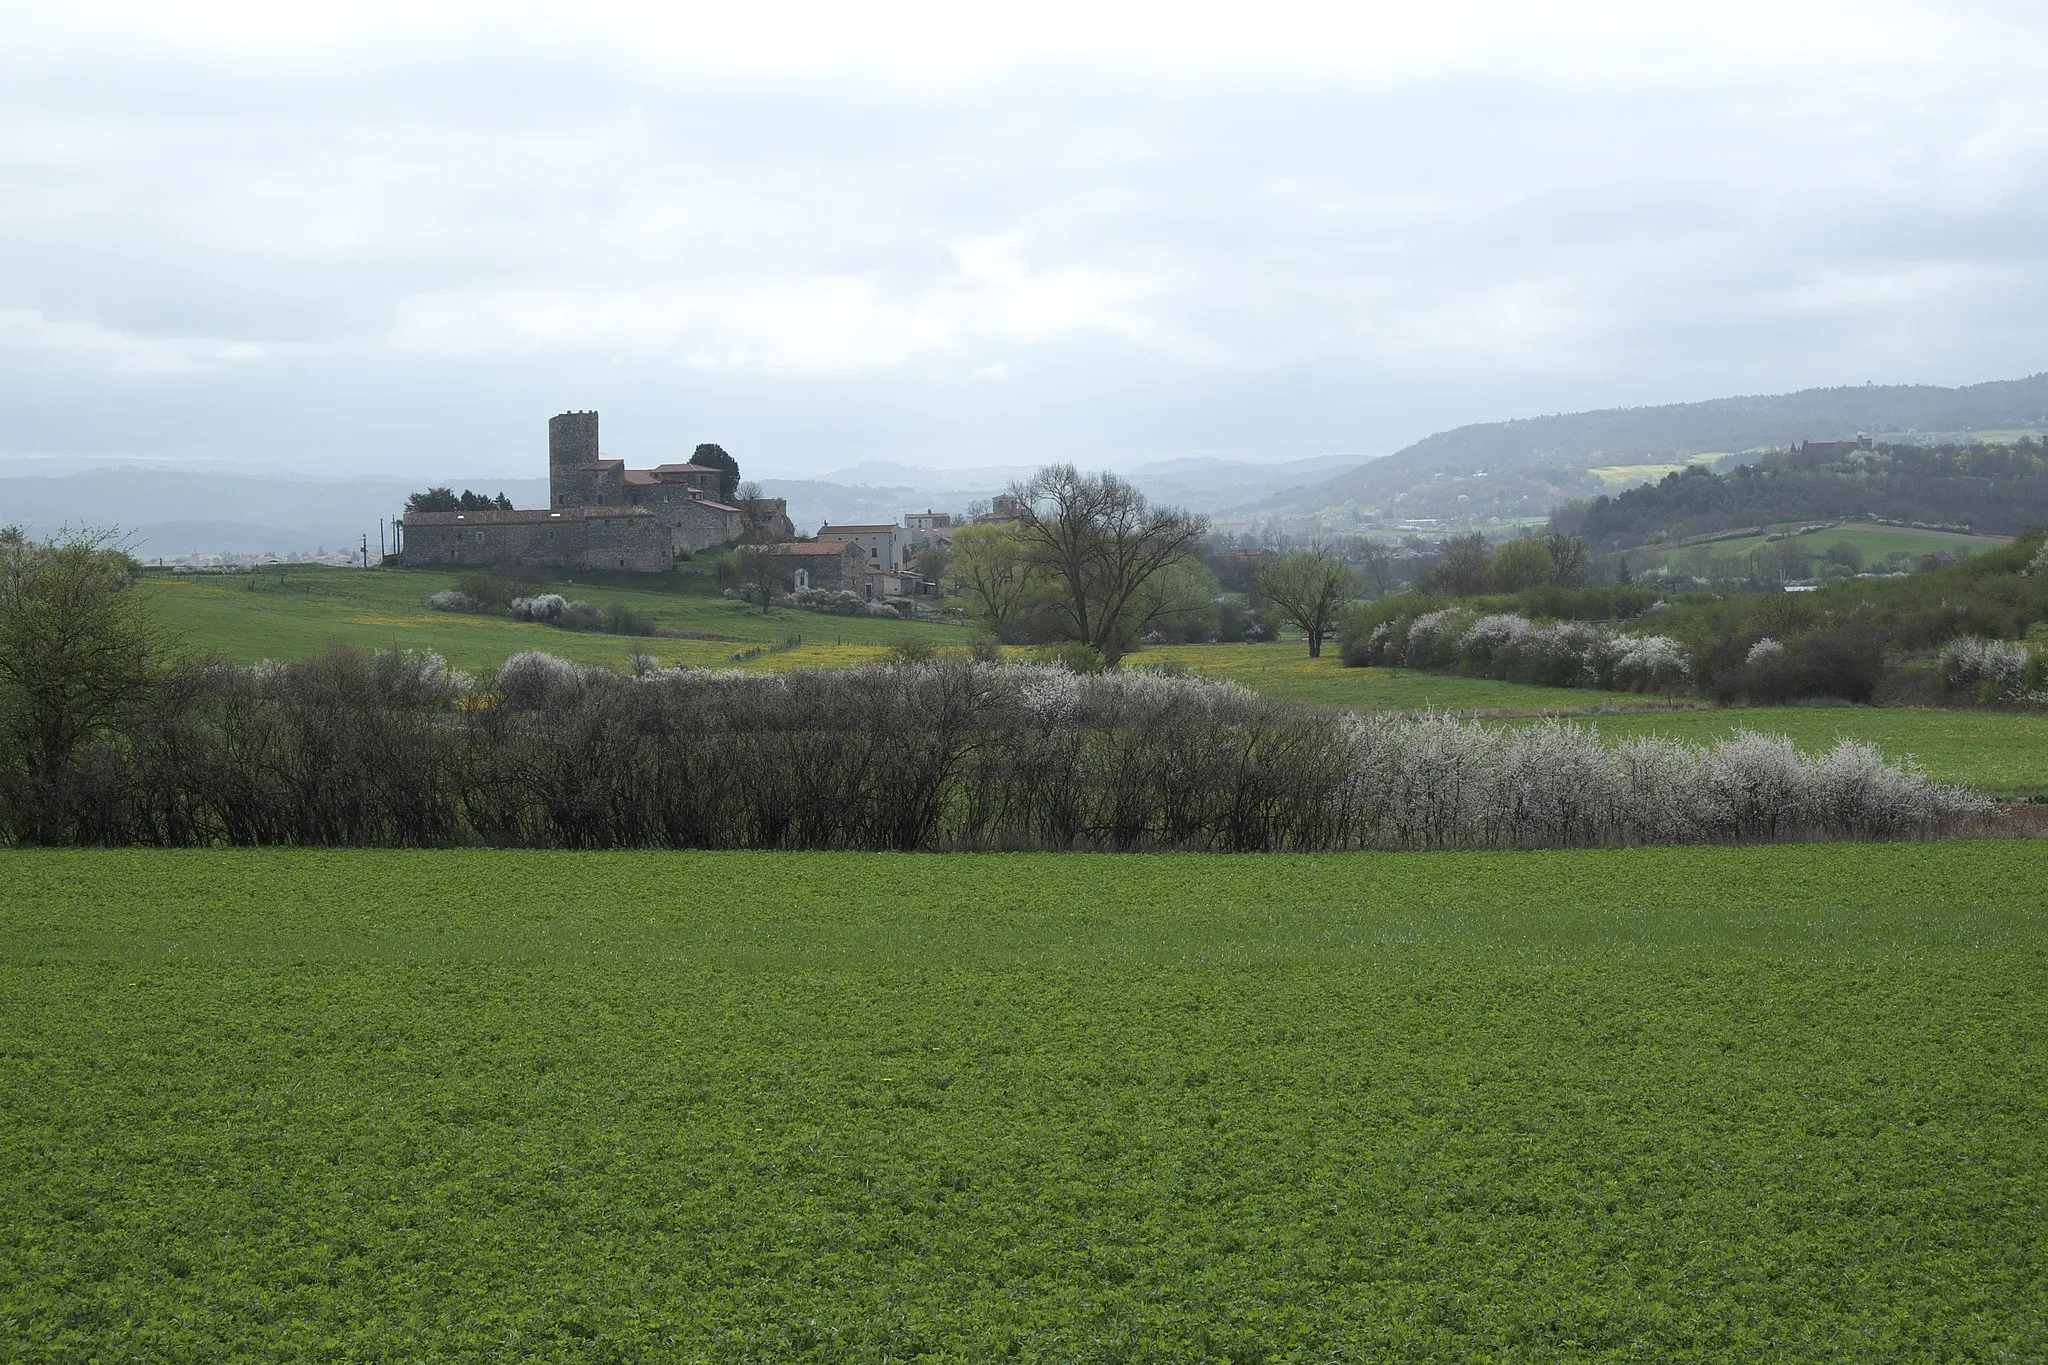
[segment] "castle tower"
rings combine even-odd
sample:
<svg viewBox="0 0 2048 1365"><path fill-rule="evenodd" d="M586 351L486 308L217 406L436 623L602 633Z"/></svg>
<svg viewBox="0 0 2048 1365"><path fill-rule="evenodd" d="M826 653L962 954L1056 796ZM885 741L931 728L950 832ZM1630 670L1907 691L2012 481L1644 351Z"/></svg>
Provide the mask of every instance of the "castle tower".
<svg viewBox="0 0 2048 1365"><path fill-rule="evenodd" d="M549 422L550 507L555 509L583 505L590 501L591 476L583 469L600 459L598 412L594 411L568 412L552 417Z"/></svg>

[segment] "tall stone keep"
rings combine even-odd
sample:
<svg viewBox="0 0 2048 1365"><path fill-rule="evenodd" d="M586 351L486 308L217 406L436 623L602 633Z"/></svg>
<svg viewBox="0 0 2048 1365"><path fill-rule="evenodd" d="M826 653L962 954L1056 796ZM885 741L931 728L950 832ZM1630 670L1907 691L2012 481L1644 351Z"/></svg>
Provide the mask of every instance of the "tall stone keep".
<svg viewBox="0 0 2048 1365"><path fill-rule="evenodd" d="M599 414L594 411L568 412L552 417L549 422L550 504L557 509L579 505L588 500L585 491L592 482L587 468L600 460L599 433Z"/></svg>

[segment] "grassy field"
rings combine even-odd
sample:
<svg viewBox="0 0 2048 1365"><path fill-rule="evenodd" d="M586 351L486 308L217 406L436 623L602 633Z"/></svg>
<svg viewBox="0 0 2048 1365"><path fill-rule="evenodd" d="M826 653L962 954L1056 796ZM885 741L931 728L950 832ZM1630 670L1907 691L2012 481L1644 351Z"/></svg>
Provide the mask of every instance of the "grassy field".
<svg viewBox="0 0 2048 1365"><path fill-rule="evenodd" d="M1741 728L1786 735L1802 748L1817 753L1846 738L1874 744L1891 760L1911 759L1939 779L1978 788L2000 797L2048 796L2048 716L1928 708L1833 706L1742 707L1631 715L1606 715L1576 723L1595 724L1603 736L1616 740L1654 733L1695 743L1716 741Z"/></svg>
<svg viewBox="0 0 2048 1365"><path fill-rule="evenodd" d="M0 1340L14 1360L1670 1360L2039 1359L2048 1354L2048 841L1310 858L66 852L0 855Z"/></svg>
<svg viewBox="0 0 2048 1365"><path fill-rule="evenodd" d="M1555 688L1437 674L1408 669L1343 667L1333 644L1326 644L1323 657L1311 660L1304 642L1298 640L1258 645L1189 645L1146 648L1127 660L1134 667L1174 663L1208 675L1235 681L1259 692L1289 700L1366 710L1520 711L1530 712L1660 708L1695 705L1691 699L1580 689Z"/></svg>
<svg viewBox="0 0 2048 1365"><path fill-rule="evenodd" d="M437 649L457 668L485 672L521 650L539 649L579 662L623 667L636 651L651 654L664 664L724 665L734 654L758 645L778 645L799 634L805 642L802 650L768 656L752 666L796 667L880 657L889 646L912 637L964 643L968 633L960 627L780 610L768 613L719 597L708 581L683 580L676 591L565 581L547 589L599 604L623 603L664 626L732 637L729 641L683 640L577 633L503 618L430 611L426 602L435 592L456 586L457 575L418 571L369 571L296 566L282 579L268 575L149 577L143 584L166 627L190 649L214 652L237 662L304 658L333 640L368 649L401 647Z"/></svg>
<svg viewBox="0 0 2048 1365"><path fill-rule="evenodd" d="M2012 537L1980 536L1863 524L1835 526L1791 537L1817 558L1839 544L1854 546L1866 568L1876 569L1894 554L1916 558L1939 550L1954 555L1969 555L2010 545ZM1675 569L1687 567L1689 561L1712 556L1745 555L1767 543L1762 535L1719 540L1667 550L1646 561L1665 564Z"/></svg>

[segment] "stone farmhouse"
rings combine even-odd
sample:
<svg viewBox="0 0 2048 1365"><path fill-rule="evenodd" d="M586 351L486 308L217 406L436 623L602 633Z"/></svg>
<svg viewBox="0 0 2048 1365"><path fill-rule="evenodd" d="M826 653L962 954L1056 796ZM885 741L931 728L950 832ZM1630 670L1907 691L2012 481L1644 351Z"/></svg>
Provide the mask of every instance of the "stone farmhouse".
<svg viewBox="0 0 2048 1365"><path fill-rule="evenodd" d="M541 510L410 513L400 522L400 561L404 566L524 564L529 566L654 572L667 569L681 556L719 545L789 540L795 533L783 499L735 499L738 471L686 462L635 470L601 455L597 412L564 412L549 421L550 508Z"/></svg>

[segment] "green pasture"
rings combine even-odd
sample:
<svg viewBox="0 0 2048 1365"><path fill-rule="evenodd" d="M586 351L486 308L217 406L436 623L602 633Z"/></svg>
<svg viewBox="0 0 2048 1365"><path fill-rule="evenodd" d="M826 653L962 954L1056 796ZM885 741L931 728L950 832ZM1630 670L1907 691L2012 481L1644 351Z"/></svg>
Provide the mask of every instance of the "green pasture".
<svg viewBox="0 0 2048 1365"><path fill-rule="evenodd" d="M1129 667L1178 665L1203 674L1237 682L1256 691L1282 699L1363 710L1435 710L1466 712L1538 712L1660 708L1695 705L1691 699L1580 689L1547 687L1394 668L1344 668L1333 643L1327 643L1323 657L1310 659L1304 642L1298 639L1267 644L1159 646L1145 649L1127 659Z"/></svg>
<svg viewBox="0 0 2048 1365"><path fill-rule="evenodd" d="M888 646L913 637L963 643L968 635L961 627L779 610L766 613L718 595L708 579L680 579L667 591L570 579L536 588L599 604L622 603L667 627L732 637L732 641L682 640L572 632L506 618L430 611L426 602L435 592L456 586L457 575L424 571L371 571L293 566L285 575L149 576L142 584L166 629L192 651L213 652L236 662L304 658L332 641L364 648L436 649L456 667L479 673L494 668L514 653L537 649L579 662L624 667L634 653L648 653L664 664L723 665L737 652L802 636L807 650L798 656L769 656L762 665L791 666L877 656Z"/></svg>
<svg viewBox="0 0 2048 1365"><path fill-rule="evenodd" d="M1971 786L2000 797L2048 796L2048 715L1913 707L1872 707L1843 705L1700 709L1649 714L1611 714L1572 722L1595 725L1603 736L1615 740L1654 734L1696 743L1714 742L1741 728L1785 735L1806 751L1819 753L1845 738L1876 745L1891 761L1911 760L1940 780Z"/></svg>
<svg viewBox="0 0 2048 1365"><path fill-rule="evenodd" d="M1964 556L2000 548L2012 542L2010 537L1981 536L1869 525L1842 525L1790 537L1818 558L1837 545L1851 545L1860 553L1865 569L1875 569L1896 553L1916 558L1938 551ZM1748 554L1767 544L1766 537L1759 535L1719 540L1666 550L1654 556L1654 561L1677 569L1706 558Z"/></svg>
<svg viewBox="0 0 2048 1365"><path fill-rule="evenodd" d="M0 853L0 1338L11 1361L451 1360L632 1361L2039 1360L2048 1351L2048 841L1318 857L69 851Z"/></svg>

